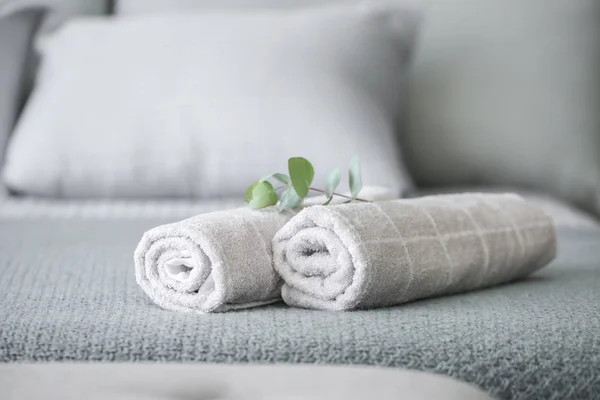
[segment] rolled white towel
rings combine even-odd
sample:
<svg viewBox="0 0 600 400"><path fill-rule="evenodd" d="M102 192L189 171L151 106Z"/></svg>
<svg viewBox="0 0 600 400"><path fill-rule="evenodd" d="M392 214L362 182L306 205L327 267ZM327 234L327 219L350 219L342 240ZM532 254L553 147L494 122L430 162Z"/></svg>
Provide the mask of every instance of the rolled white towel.
<svg viewBox="0 0 600 400"><path fill-rule="evenodd" d="M514 194L458 194L370 203L312 207L305 209L289 221L273 238L274 266L285 281L281 295L287 304L305 308L328 310L348 310L391 306L426 297L472 290L511 281L525 276L544 266L554 258L556 253L556 235L552 220L538 208Z"/></svg>
<svg viewBox="0 0 600 400"><path fill-rule="evenodd" d="M280 295L282 281L272 267L272 237L296 212L288 210L279 213L275 207L259 210L245 207L236 209L203 214L178 222L153 228L144 234L134 254L136 281L153 302L166 310L205 313L252 307L271 303L281 299ZM394 196L388 189L377 187L365 187L360 195L367 200L389 199ZM323 203L324 197L306 199L306 206ZM344 199L337 198L333 201L339 202Z"/></svg>

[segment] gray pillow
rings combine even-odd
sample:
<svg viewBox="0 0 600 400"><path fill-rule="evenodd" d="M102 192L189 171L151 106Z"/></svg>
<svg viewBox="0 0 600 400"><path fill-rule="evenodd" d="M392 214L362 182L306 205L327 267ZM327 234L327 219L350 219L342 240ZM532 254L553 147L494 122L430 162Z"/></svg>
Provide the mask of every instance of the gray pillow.
<svg viewBox="0 0 600 400"><path fill-rule="evenodd" d="M43 5L49 9L48 16L44 21L41 31L45 33L55 29L70 18L85 15L103 15L109 13L111 6L112 0L11 0L13 4L22 6Z"/></svg>
<svg viewBox="0 0 600 400"><path fill-rule="evenodd" d="M491 184L520 186L544 191L568 200L588 210L600 213L600 1L594 0L475 0L424 1L426 18L414 64L410 94L410 127L404 147L411 171L418 184L425 186L468 184Z"/></svg>
<svg viewBox="0 0 600 400"><path fill-rule="evenodd" d="M345 169L350 156L356 153L363 159L363 179L366 184L388 186L398 192L410 186L402 164L395 135L396 120L404 103L407 71L418 18L417 13L400 6L363 4L248 13L229 12L131 17L126 19L81 19L67 24L46 43L42 68L35 91L21 117L8 151L5 180L10 189L27 194L64 197L199 197L240 196L251 182L268 173L287 170L287 157L303 156L314 162L319 183L335 165Z"/></svg>
<svg viewBox="0 0 600 400"><path fill-rule="evenodd" d="M45 13L45 9L41 7L29 7L17 10L13 8L4 7L0 6L0 170L3 164L5 148L23 99L24 72L27 59L31 55L32 39Z"/></svg>

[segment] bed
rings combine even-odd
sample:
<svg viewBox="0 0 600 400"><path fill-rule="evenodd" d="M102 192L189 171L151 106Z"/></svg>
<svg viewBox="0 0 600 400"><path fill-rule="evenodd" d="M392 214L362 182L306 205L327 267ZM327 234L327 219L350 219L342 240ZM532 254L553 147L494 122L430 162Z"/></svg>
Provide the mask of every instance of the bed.
<svg viewBox="0 0 600 400"><path fill-rule="evenodd" d="M248 75L260 78L266 70L252 51L230 53L250 55L241 61L214 64L207 74L201 73L214 58L196 40L222 37L204 33L205 24L190 23L197 33L172 42L185 48L153 43L169 37L148 24L152 36L141 33L127 41L115 34L104 46L104 58L96 62L102 40L68 52L55 72L67 86L44 92L40 82L54 82L53 73L36 81L37 111L23 113L36 123L24 124L17 118L32 78L25 75L31 42L43 11L20 13L5 20L0 48L7 54L0 94L0 164L4 178L0 190L0 364L0 379L12 373L22 389L31 374L52 381L54 374L71 374L74 381L99 374L134 374L140 362L169 363L162 371L187 371L203 364L311 364L375 366L445 375L473 385L499 399L599 399L600 390L600 221L566 204L600 215L598 132L597 61L598 3L590 0L539 2L506 1L423 1L429 14L411 75L409 69L414 24L396 40L404 49L391 67L382 46L368 45L347 53L355 62L338 62L333 51L313 53L318 66L331 54L333 65L358 65L366 68L347 70L349 82L372 82L375 90L359 91L367 107L329 109L322 90L307 90L306 102L298 106L255 102L257 89L238 93ZM337 152L321 150L316 154L329 163L332 154L345 158L354 152L338 148L347 141L349 127L356 128L361 158L374 169L364 182L406 189L421 185L450 185L449 191L463 191L453 185L509 185L534 188L564 199L565 203L536 193L522 193L553 216L558 230L558 257L547 267L520 282L465 294L425 300L390 308L342 313L309 311L278 304L242 311L204 315L168 312L155 306L135 283L133 252L144 230L204 212L240 206L240 200L72 200L76 198L214 198L242 194L251 181L267 172L279 171L279 157L262 157L263 143L309 158L325 131ZM407 165L386 138L391 121L371 120L371 94L395 111L397 98L410 98L412 123L402 146ZM169 82L182 90L197 82L210 86L220 81L196 106L168 108L161 101ZM194 63L180 62L171 65L189 67L183 84L158 62L190 53L202 48ZM329 39L317 34L297 41L302 52L345 38L339 48L360 42L341 34ZM161 1L120 1L112 2L118 14L133 15L156 8ZM99 2L95 11L85 2L69 1L76 8L66 13L108 13L108 2ZM72 61L82 61L91 78L72 83ZM314 88L310 74L298 74L305 79L282 98L297 99L300 88ZM147 75L148 83L157 84L155 96L147 95L148 85L140 84L149 64L166 74ZM322 111L325 125L316 130L304 110ZM327 75L336 69L323 68L315 82L345 82ZM240 145L235 139L254 125L255 139ZM76 31L96 22L81 18L71 33L73 38L86 38ZM331 99L345 98L346 84L331 92ZM237 74L236 65L253 66L255 74ZM286 89L288 69L268 77L280 79ZM115 73L104 80L106 63L112 60ZM117 69L126 55L133 55L127 68ZM70 364L101 363L72 371ZM138 58L133 48L145 48L147 59ZM180 168L165 168L165 160L178 161ZM61 363L51 369L29 363ZM203 140L202 146L190 146L192 136ZM247 1L250 8L274 1ZM4 184L24 197L7 195ZM410 90L400 83L410 75ZM233 125L221 135L222 122ZM352 21L340 14L340 26ZM180 28L178 20L162 28ZM299 111L294 120L287 117L290 110ZM298 147L298 137L305 138L302 152ZM265 130L265 120L279 122ZM222 119L221 110L234 110ZM385 95L392 86L398 93ZM316 32L302 26L299 32ZM222 88L232 89L224 98Z"/></svg>
<svg viewBox="0 0 600 400"><path fill-rule="evenodd" d="M194 214L238 205L238 201L188 202L113 202L30 200L6 197L0 204L0 291L3 296L0 308L0 362L80 361L103 362L302 363L372 365L417 370L444 374L472 384L499 398L593 399L600 393L600 227L595 219L544 196L527 195L555 217L559 239L559 253L556 261L524 281L468 294L432 299L380 310L334 313L296 309L280 304L243 311L206 315L183 314L164 311L152 304L134 282L132 252L145 229Z"/></svg>

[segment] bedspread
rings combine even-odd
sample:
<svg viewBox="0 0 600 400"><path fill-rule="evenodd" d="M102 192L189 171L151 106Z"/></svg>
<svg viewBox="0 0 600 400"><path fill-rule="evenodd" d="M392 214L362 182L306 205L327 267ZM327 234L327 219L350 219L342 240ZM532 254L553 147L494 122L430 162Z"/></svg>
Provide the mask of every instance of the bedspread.
<svg viewBox="0 0 600 400"><path fill-rule="evenodd" d="M158 215L149 209L134 216L97 211L84 213L63 210L36 214L31 203L28 207L14 205L0 209L0 361L140 361L363 364L405 368L440 373L474 384L499 398L597 399L600 394L600 230L596 222L578 223L564 220L558 227L559 243L558 258L549 266L523 281L461 295L431 299L385 309L339 313L312 311L290 308L281 304L243 311L209 315L181 314L162 310L152 304L135 283L132 260L133 249L146 229L199 210L180 206Z"/></svg>

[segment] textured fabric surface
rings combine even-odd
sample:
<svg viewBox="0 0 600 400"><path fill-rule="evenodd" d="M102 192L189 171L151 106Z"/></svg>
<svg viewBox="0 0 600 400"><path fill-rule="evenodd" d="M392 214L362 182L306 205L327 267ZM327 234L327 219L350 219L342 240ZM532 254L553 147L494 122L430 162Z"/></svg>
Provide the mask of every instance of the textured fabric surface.
<svg viewBox="0 0 600 400"><path fill-rule="evenodd" d="M88 400L134 400L179 399L276 400L363 400L367 399L388 400L408 399L413 400L493 400L489 396L471 386L443 376L406 370L364 367L283 365L231 365L209 364L205 365L189 364L184 365L164 364L157 365L120 363L116 364L100 364L54 363L50 365L0 365L0 385L3 389L3 400L78 400L84 397Z"/></svg>
<svg viewBox="0 0 600 400"><path fill-rule="evenodd" d="M23 99L24 69L32 48L32 40L44 14L44 9L40 7L31 7L24 9L18 9L13 6L3 5L0 1L0 172L3 165L5 149L7 143Z"/></svg>
<svg viewBox="0 0 600 400"><path fill-rule="evenodd" d="M78 200L74 199L66 200L12 196L0 190L0 219L15 220L57 219L112 220L153 219L160 219L171 222L191 217L197 214L245 206L245 204L239 197L219 200L205 200L201 201L185 199L164 201L154 200L112 200L106 199ZM519 194L542 209L553 218L556 225L563 228L586 229L593 229L600 225L600 220L568 204L549 196L534 192L528 192L518 191ZM447 188L446 191L420 191L408 195L413 196L429 195L439 193L449 193ZM481 191L487 188L472 188L454 190L460 192ZM510 188L487 189L497 193L515 190Z"/></svg>
<svg viewBox="0 0 600 400"><path fill-rule="evenodd" d="M461 186L455 187L420 188L405 194L407 198L413 198L431 195L473 192L496 193L512 192L517 194L536 206L540 208L547 214L553 218L555 225L565 228L584 229L593 229L600 226L600 218L575 206L546 193L533 190L503 186Z"/></svg>
<svg viewBox="0 0 600 400"><path fill-rule="evenodd" d="M514 194L493 194L465 193L388 201L375 203L312 207L302 211L277 232L273 240L274 262L275 268L285 281L282 291L283 299L288 305L314 309L342 311L396 305L419 299L451 293L458 293L508 282L527 276L550 262L556 255L556 237L552 219L536 207Z"/></svg>
<svg viewBox="0 0 600 400"><path fill-rule="evenodd" d="M278 211L275 207L259 210L247 207L202 214L178 222L156 227L145 232L134 253L136 281L154 302L163 308L173 311L178 311L206 313L253 307L271 303L281 298L281 280L272 267L272 239L276 232L295 214L295 210ZM360 193L361 198L367 200L387 200L396 198L389 189L378 187L365 187ZM305 199L304 206L322 204L327 200L324 196ZM346 199L335 196L331 204L341 203Z"/></svg>
<svg viewBox="0 0 600 400"><path fill-rule="evenodd" d="M29 197L19 197L13 196L9 193L0 193L0 218L15 220L57 219L73 219L96 220L115 219L120 220L145 219L159 219L171 222L191 217L198 214L242 207L246 205L241 197L216 200L205 200L201 201L188 199L168 200L121 200L99 199L80 200L74 199L69 200Z"/></svg>
<svg viewBox="0 0 600 400"><path fill-rule="evenodd" d="M212 198L242 194L249 184L265 174L285 170L287 158L301 155L311 160L317 172L315 182L322 185L328 171L335 167L346 168L350 156L359 153L363 162L363 179L371 184L388 186L399 192L411 185L403 166L395 129L406 99L404 92L418 18L417 13L399 5L366 4L307 8L293 12L267 11L252 13L227 12L172 14L124 18L83 18L66 25L44 45L44 61L35 90L20 119L8 148L4 177L8 187L19 193L53 197L104 198Z"/></svg>
<svg viewBox="0 0 600 400"><path fill-rule="evenodd" d="M249 207L203 214L175 223L159 226L145 232L134 253L136 281L156 304L167 310L200 313L225 311L262 305L279 300L281 284L279 277L272 268L271 241L275 234L293 214L290 210L281 213L274 207L264 210L253 210Z"/></svg>
<svg viewBox="0 0 600 400"><path fill-rule="evenodd" d="M171 220L163 218L130 220L87 218L1 218L0 226L0 361L88 360L93 361L282 362L293 363L371 364L439 372L474 384L503 399L595 399L600 391L600 257L600 228L559 229L558 258L547 267L521 282L466 294L415 302L392 308L344 313L310 311L277 305L227 313L202 315L168 312L152 304L135 283L131 253L144 231Z"/></svg>

